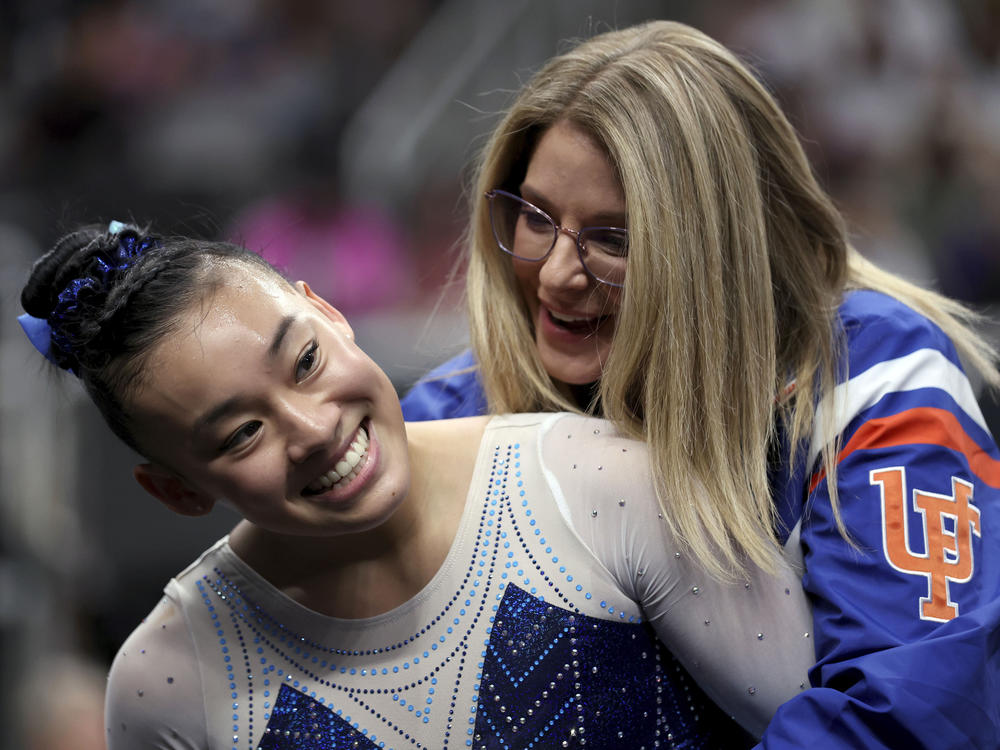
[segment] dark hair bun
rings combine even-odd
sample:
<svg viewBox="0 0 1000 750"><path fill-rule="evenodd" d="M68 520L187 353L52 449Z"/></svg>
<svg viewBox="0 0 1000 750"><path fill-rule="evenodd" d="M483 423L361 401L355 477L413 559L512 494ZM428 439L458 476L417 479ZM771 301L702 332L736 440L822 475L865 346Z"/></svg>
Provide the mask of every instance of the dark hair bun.
<svg viewBox="0 0 1000 750"><path fill-rule="evenodd" d="M83 269L88 263L99 239L107 233L95 226L87 226L64 236L46 253L35 262L21 294L21 304L26 313L38 318L47 319L54 309L58 296L68 285L72 279L82 276Z"/></svg>
<svg viewBox="0 0 1000 750"><path fill-rule="evenodd" d="M89 358L84 354L100 332L108 296L136 257L131 255L125 260L122 256L124 247L133 248L144 238L134 227L125 227L113 234L98 226L87 226L64 236L34 264L21 296L22 307L29 315L48 320L51 330L51 357L62 367L76 372L81 361Z"/></svg>

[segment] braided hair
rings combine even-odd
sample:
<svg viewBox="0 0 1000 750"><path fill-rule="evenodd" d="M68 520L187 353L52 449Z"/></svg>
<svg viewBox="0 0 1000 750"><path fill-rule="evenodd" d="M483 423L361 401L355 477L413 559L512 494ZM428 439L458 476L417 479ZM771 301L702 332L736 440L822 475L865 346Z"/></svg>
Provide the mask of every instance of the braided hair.
<svg viewBox="0 0 1000 750"><path fill-rule="evenodd" d="M142 452L131 428L127 405L130 396L142 381L143 367L151 350L176 328L178 318L222 283L221 261L237 261L281 275L258 255L234 244L182 238L162 238L136 226L112 223L111 230L89 225L65 235L34 264L20 298L26 314L47 323L47 342L33 341L54 364L78 377L113 432L135 451Z"/></svg>

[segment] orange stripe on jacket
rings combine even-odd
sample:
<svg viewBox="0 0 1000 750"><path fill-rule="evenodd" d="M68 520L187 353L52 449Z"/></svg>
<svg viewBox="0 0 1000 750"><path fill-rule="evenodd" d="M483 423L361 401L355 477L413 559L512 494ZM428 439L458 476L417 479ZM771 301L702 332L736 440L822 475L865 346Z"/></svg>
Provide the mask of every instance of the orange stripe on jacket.
<svg viewBox="0 0 1000 750"><path fill-rule="evenodd" d="M929 407L920 407L903 411L891 416L869 420L857 430L837 456L838 464L853 452L862 449L873 449L913 444L934 444L949 448L965 455L974 474L985 483L995 488L1000 488L1000 462L990 457L965 431L954 414L947 410ZM825 475L825 469L821 469L811 480L809 491L813 491Z"/></svg>

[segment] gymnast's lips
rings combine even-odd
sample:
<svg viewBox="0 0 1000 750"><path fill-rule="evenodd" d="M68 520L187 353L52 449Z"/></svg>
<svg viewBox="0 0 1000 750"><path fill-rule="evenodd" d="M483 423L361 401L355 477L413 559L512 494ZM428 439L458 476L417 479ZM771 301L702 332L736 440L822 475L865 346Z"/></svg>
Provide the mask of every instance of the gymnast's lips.
<svg viewBox="0 0 1000 750"><path fill-rule="evenodd" d="M302 490L301 494L306 497L312 497L331 494L337 496L353 490L353 486L360 475L370 474L374 449L369 433L371 424L366 421L357 430L347 448L340 457L333 462L333 466L317 477Z"/></svg>

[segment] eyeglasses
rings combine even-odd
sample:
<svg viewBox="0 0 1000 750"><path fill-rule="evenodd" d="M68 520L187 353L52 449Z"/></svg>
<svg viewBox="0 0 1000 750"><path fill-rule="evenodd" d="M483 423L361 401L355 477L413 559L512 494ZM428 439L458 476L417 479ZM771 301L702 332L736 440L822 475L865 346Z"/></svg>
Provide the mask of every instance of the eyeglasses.
<svg viewBox="0 0 1000 750"><path fill-rule="evenodd" d="M597 281L615 287L624 286L628 252L628 233L626 229L614 227L584 227L579 230L572 230L560 226L544 211L519 197L503 190L495 189L487 192L485 196L489 202L491 224L494 237L500 249L518 259L535 262L544 260L551 252L561 231L574 238L581 263L588 274Z"/></svg>

